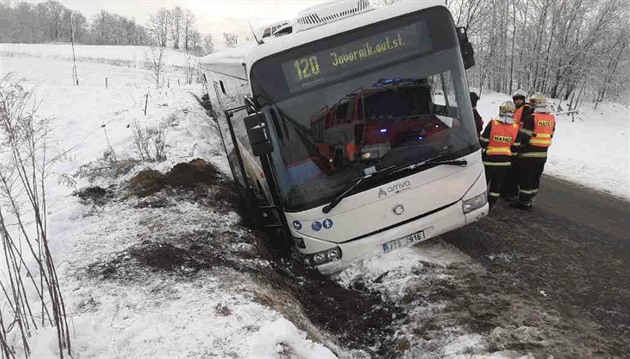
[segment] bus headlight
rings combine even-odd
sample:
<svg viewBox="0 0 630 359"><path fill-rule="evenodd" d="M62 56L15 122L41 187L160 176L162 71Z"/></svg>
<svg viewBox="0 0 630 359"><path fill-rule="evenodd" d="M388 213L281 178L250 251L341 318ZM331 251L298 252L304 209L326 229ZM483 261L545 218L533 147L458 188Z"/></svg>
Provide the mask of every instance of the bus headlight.
<svg viewBox="0 0 630 359"><path fill-rule="evenodd" d="M327 259L331 261L337 259L341 256L341 252L339 248L337 247L332 249L331 249L326 252Z"/></svg>
<svg viewBox="0 0 630 359"><path fill-rule="evenodd" d="M315 265L321 264L325 262L327 258L325 252L320 252L313 255L313 261Z"/></svg>
<svg viewBox="0 0 630 359"><path fill-rule="evenodd" d="M311 265L315 266L327 263L336 260L340 259L342 255L341 251L339 247L335 247L327 250L304 256L304 263L307 265Z"/></svg>
<svg viewBox="0 0 630 359"><path fill-rule="evenodd" d="M481 194L467 200L462 201L462 209L464 214L466 214L473 211L478 209L486 205L487 201L486 193Z"/></svg>

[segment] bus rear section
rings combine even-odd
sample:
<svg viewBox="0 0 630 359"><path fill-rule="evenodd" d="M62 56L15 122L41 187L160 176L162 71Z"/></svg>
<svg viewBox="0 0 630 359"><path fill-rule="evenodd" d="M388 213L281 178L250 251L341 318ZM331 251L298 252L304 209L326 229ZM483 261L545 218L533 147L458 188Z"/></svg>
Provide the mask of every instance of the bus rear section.
<svg viewBox="0 0 630 359"><path fill-rule="evenodd" d="M245 118L257 132L255 141L264 141L264 151L257 153L266 172L275 206L281 210L282 223L304 261L326 274L338 271L355 260L379 253L387 253L474 222L487 214L485 175L466 82L462 50L449 11L441 5L422 9L414 1L372 11L320 27L317 32L309 30L282 37L270 44L253 48L245 58L252 95L250 101L258 112Z"/></svg>

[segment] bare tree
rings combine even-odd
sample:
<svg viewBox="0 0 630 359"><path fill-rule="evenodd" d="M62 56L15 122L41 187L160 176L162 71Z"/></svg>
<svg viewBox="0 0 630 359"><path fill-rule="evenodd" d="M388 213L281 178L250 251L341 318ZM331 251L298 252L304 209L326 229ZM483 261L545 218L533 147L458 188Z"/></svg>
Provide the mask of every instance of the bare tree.
<svg viewBox="0 0 630 359"><path fill-rule="evenodd" d="M207 34L203 37L203 41L204 53L206 54L210 54L214 52L214 45L213 38L212 34Z"/></svg>
<svg viewBox="0 0 630 359"><path fill-rule="evenodd" d="M184 12L180 6L176 6L174 9L169 12L170 18L170 28L171 36L173 43L173 49L180 49L180 41L182 30L184 26Z"/></svg>
<svg viewBox="0 0 630 359"><path fill-rule="evenodd" d="M190 53L186 53L185 55L186 63L185 71L186 79L186 83L188 84L192 84L195 78L195 75L197 75L199 71L199 64L198 57L196 56L191 55Z"/></svg>
<svg viewBox="0 0 630 359"><path fill-rule="evenodd" d="M157 87L161 87L164 81L163 79L164 69L164 55L165 47L159 46L150 46L150 47L145 55L145 63L147 67L151 72L151 80L155 83Z"/></svg>
<svg viewBox="0 0 630 359"><path fill-rule="evenodd" d="M183 19L184 41L185 52L189 51L190 40L192 32L195 31L195 25L196 19L194 13L189 9L184 10Z"/></svg>
<svg viewBox="0 0 630 359"><path fill-rule="evenodd" d="M627 86L619 85L630 80L630 66L623 66L630 61L630 43L629 18L630 0L451 0L448 4L457 25L467 27L469 38L473 43L477 59L477 66L469 70L469 82L482 89L488 87L494 91L508 93L517 88L524 88L530 92L540 91L552 97L571 102L570 106L579 106L586 96L591 96L595 102L601 101L607 96L619 96Z"/></svg>
<svg viewBox="0 0 630 359"><path fill-rule="evenodd" d="M103 10L97 14L93 17L92 22L92 32L94 36L96 44L101 45L109 44L112 36L112 18L110 14Z"/></svg>
<svg viewBox="0 0 630 359"><path fill-rule="evenodd" d="M7 43L15 42L24 43L36 43L52 41L71 41L74 35L74 43L83 43L104 45L108 44L129 45L145 45L149 43L150 39L145 28L137 24L135 20L105 11L101 11L88 21L80 12L71 10L56 2L41 2L36 5L24 2L0 1L0 42Z"/></svg>
<svg viewBox="0 0 630 359"><path fill-rule="evenodd" d="M63 14L65 7L58 2L50 0L45 3L46 12L49 35L50 40L55 41L59 41L61 36L63 25L65 24Z"/></svg>
<svg viewBox="0 0 630 359"><path fill-rule="evenodd" d="M0 199L3 204L0 208L0 236L4 259L2 263L5 267L0 282L4 297L0 325L0 347L3 357L12 358L16 356L16 349L22 351L19 356L28 358L30 354L29 339L37 328L49 326L56 329L58 349L61 358L72 351L65 307L54 262L50 251L47 227L46 179L51 173L51 161L47 156L46 149L49 121L36 115L37 103L33 100L31 91L26 90L9 75L0 80L0 137L2 141L0 167ZM21 341L21 348L15 348L7 343L7 338L13 331ZM36 307L30 303L31 299L27 292L35 292L39 302ZM4 320L10 320L6 326Z"/></svg>
<svg viewBox="0 0 630 359"><path fill-rule="evenodd" d="M202 37L200 33L196 30L193 30L190 35L190 42L189 51L191 51L195 54L197 55L201 55L202 51Z"/></svg>
<svg viewBox="0 0 630 359"><path fill-rule="evenodd" d="M231 33L225 33L224 31L223 36L225 44L228 48L232 48L237 46L238 42L238 35Z"/></svg>
<svg viewBox="0 0 630 359"><path fill-rule="evenodd" d="M160 8L156 14L151 15L148 27L155 39L159 46L163 47L167 46L168 39L169 29L170 24L169 19L170 18L168 10L164 8Z"/></svg>
<svg viewBox="0 0 630 359"><path fill-rule="evenodd" d="M72 23L73 34L69 34L74 38L75 43L81 43L84 39L87 34L88 25L87 20L80 12L76 11L69 11L69 15Z"/></svg>

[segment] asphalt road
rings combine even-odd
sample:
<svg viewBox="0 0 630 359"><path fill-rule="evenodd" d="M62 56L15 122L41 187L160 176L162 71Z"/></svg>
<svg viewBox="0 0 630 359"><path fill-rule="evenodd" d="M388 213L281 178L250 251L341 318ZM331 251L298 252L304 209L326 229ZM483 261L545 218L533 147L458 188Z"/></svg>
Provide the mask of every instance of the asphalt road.
<svg viewBox="0 0 630 359"><path fill-rule="evenodd" d="M484 266L490 274L502 279L517 295L535 300L546 310L557 312L569 331L573 331L576 342L580 340L581 333L589 332L593 348L589 353L596 357L598 353L605 357L630 357L630 203L559 179L544 177L541 184L541 191L532 211L524 211L512 208L505 202L500 203L488 217L479 222L443 236L446 241L454 245Z"/></svg>

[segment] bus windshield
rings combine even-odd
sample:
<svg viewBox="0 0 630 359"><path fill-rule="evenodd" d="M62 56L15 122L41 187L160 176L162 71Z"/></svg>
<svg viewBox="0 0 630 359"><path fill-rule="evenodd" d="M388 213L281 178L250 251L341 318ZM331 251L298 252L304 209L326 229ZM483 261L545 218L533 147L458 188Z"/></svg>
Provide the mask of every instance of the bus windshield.
<svg viewBox="0 0 630 359"><path fill-rule="evenodd" d="M448 11L438 8L422 11L406 18L393 20L319 42L298 51L290 50L255 63L250 73L254 96L267 120L274 149L271 155L272 166L286 211L299 211L327 203L350 183L374 171L389 167L403 166L435 158L457 158L478 150L478 143L455 31L444 31L445 25L453 27Z"/></svg>

